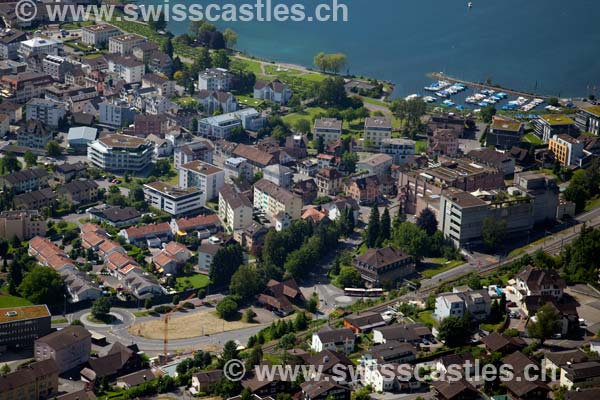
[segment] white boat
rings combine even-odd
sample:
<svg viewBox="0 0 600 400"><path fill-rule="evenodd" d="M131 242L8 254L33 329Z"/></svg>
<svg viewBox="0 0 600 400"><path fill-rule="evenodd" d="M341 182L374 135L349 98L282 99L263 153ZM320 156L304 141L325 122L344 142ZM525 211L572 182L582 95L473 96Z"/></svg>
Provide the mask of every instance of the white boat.
<svg viewBox="0 0 600 400"><path fill-rule="evenodd" d="M443 81L439 81L434 83L429 86L425 87L423 90L436 92L441 90L449 86L450 84L449 82Z"/></svg>
<svg viewBox="0 0 600 400"><path fill-rule="evenodd" d="M422 99L427 103L432 103L437 101L438 100L434 97L430 96L426 96Z"/></svg>
<svg viewBox="0 0 600 400"><path fill-rule="evenodd" d="M406 100L408 101L411 100L421 97L417 94L413 94L406 96L405 99Z"/></svg>
<svg viewBox="0 0 600 400"><path fill-rule="evenodd" d="M473 7L473 3L472 2L468 2L467 6L468 8L472 8Z"/></svg>
<svg viewBox="0 0 600 400"><path fill-rule="evenodd" d="M444 100L443 103L445 106L451 107L455 106L455 103L451 100L447 99L449 100Z"/></svg>

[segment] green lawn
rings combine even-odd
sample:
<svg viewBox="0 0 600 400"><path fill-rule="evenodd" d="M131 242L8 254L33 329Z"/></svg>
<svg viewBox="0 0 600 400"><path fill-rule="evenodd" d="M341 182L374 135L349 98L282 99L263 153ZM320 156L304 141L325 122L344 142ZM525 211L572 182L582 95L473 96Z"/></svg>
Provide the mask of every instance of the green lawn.
<svg viewBox="0 0 600 400"><path fill-rule="evenodd" d="M201 274L196 274L196 275L176 277L176 290L183 290L191 286L195 289L199 289L208 286L210 282L208 276Z"/></svg>
<svg viewBox="0 0 600 400"><path fill-rule="evenodd" d="M239 69L244 69L252 72L258 75L263 73L260 66L260 62L252 60L241 59L239 58L233 58L231 62L230 66L232 70Z"/></svg>
<svg viewBox="0 0 600 400"><path fill-rule="evenodd" d="M312 108L306 108L303 112L293 113L283 116L282 119L287 125L291 126L297 121L301 119L306 119L312 124L313 119L319 114L325 112L325 109L318 107L314 107Z"/></svg>
<svg viewBox="0 0 600 400"><path fill-rule="evenodd" d="M2 294L1 296L0 294L0 308L25 306L29 305L33 304L27 300L27 299L15 296Z"/></svg>
<svg viewBox="0 0 600 400"><path fill-rule="evenodd" d="M427 311L423 311L418 314L418 319L423 323L427 325L435 326L437 323L433 317L433 310L425 310Z"/></svg>
<svg viewBox="0 0 600 400"><path fill-rule="evenodd" d="M544 143L538 136L533 133L529 133L524 136L522 141L524 142L531 143L535 145L543 145Z"/></svg>
<svg viewBox="0 0 600 400"><path fill-rule="evenodd" d="M433 263L427 264L432 266L431 267L420 271L421 275L427 278L431 278L436 275L443 272L450 270L456 267L456 266L464 264L464 261L460 260L453 260L449 261L443 258L433 259Z"/></svg>
<svg viewBox="0 0 600 400"><path fill-rule="evenodd" d="M364 103L370 104L383 107L389 108L390 104L377 99L371 98L372 97L361 96L361 100L362 99Z"/></svg>
<svg viewBox="0 0 600 400"><path fill-rule="evenodd" d="M238 102L251 107L257 107L263 104L264 102L263 100L259 99L254 99L253 97L242 95L235 96L237 97Z"/></svg>
<svg viewBox="0 0 600 400"><path fill-rule="evenodd" d="M595 197L597 198L592 199L586 203L585 210L585 211L589 211L598 207L600 207L600 197Z"/></svg>

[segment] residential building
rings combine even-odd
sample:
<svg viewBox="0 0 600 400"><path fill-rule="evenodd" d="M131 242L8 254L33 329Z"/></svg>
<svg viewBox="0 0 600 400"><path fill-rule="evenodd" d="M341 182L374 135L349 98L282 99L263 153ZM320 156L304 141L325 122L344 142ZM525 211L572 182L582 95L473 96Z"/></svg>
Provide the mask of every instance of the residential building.
<svg viewBox="0 0 600 400"><path fill-rule="evenodd" d="M42 71L47 74L57 81L62 82L64 81L65 74L69 71L74 68L74 65L68 62L65 58L57 56L51 55L47 55L42 61Z"/></svg>
<svg viewBox="0 0 600 400"><path fill-rule="evenodd" d="M365 118L364 129L364 133L365 147L370 147L379 148L381 145L384 139L390 139L392 131L392 121L385 117L375 116L377 117L369 117Z"/></svg>
<svg viewBox="0 0 600 400"><path fill-rule="evenodd" d="M116 127L124 127L133 123L136 112L130 105L128 102L122 101L116 101L112 102L104 101L99 104L99 108L98 119L99 123Z"/></svg>
<svg viewBox="0 0 600 400"><path fill-rule="evenodd" d="M524 298L528 296L536 296L551 297L558 300L562 298L564 289L566 288L566 282L555 270L545 270L529 266L519 273L516 278L516 284L515 286L518 292L517 294L520 298Z"/></svg>
<svg viewBox="0 0 600 400"><path fill-rule="evenodd" d="M260 252L264 243L265 236L268 231L263 225L257 222L253 221L248 227L235 231L234 232L234 239L251 254L255 256L260 254Z"/></svg>
<svg viewBox="0 0 600 400"><path fill-rule="evenodd" d="M119 54L123 56L131 55L135 47L145 42L147 40L140 36L133 34L125 34L121 35L112 36L108 38L108 47L109 53L115 53Z"/></svg>
<svg viewBox="0 0 600 400"><path fill-rule="evenodd" d="M173 234L177 234L179 236L183 236L191 233L198 232L198 236L201 238L210 236L210 234L216 233L220 227L218 214L209 214L207 215L199 215L195 217L189 218L172 219L170 224Z"/></svg>
<svg viewBox="0 0 600 400"><path fill-rule="evenodd" d="M292 187L291 192L301 197L304 205L312 204L313 201L317 198L318 194L318 187L314 179L307 179L295 182Z"/></svg>
<svg viewBox="0 0 600 400"><path fill-rule="evenodd" d="M178 170L181 165L197 160L199 160L211 164L213 163L213 145L207 140L199 140L175 147L174 152L174 168Z"/></svg>
<svg viewBox="0 0 600 400"><path fill-rule="evenodd" d="M190 391L193 395L200 393L209 393L214 387L218 382L220 382L223 376L223 370L212 370L208 371L197 372L192 374L192 381Z"/></svg>
<svg viewBox="0 0 600 400"><path fill-rule="evenodd" d="M18 59L18 51L21 42L27 39L26 33L22 31L15 29L4 29L0 30L0 59L10 60L14 60Z"/></svg>
<svg viewBox="0 0 600 400"><path fill-rule="evenodd" d="M224 185L224 179L225 175L223 170L211 164L198 160L196 160L182 165L178 169L178 175L179 187L183 189L192 188L192 187L199 188L204 194L206 200L211 200L217 197L219 189Z"/></svg>
<svg viewBox="0 0 600 400"><path fill-rule="evenodd" d="M591 152L584 150L585 143L566 134L555 134L548 142L548 148L550 152L552 152L556 160L562 165L567 167L572 166L584 168L591 160Z"/></svg>
<svg viewBox="0 0 600 400"><path fill-rule="evenodd" d="M32 400L47 399L51 398L58 393L58 368L56 364L53 360L45 360L43 361L30 363L12 372L0 376L0 399L5 400L15 399Z"/></svg>
<svg viewBox="0 0 600 400"><path fill-rule="evenodd" d="M46 222L38 210L25 210L23 211L2 211L0 214L0 237L9 241L15 237L21 240L27 240L37 236L45 236L46 232Z"/></svg>
<svg viewBox="0 0 600 400"><path fill-rule="evenodd" d="M345 195L353 199L361 205L369 205L377 202L381 198L380 182L376 175L368 175L370 176L358 177L354 177L345 182Z"/></svg>
<svg viewBox="0 0 600 400"><path fill-rule="evenodd" d="M132 207L110 206L104 208L94 208L87 210L91 220L97 220L103 223L116 227L123 227L137 224L141 218L141 213L136 209Z"/></svg>
<svg viewBox="0 0 600 400"><path fill-rule="evenodd" d="M465 379L461 379L457 381L453 381L437 380L431 383L436 399L443 400L475 400L480 398L480 394L474 386Z"/></svg>
<svg viewBox="0 0 600 400"><path fill-rule="evenodd" d="M51 315L47 305L33 305L28 306L0 308L0 349L5 350L8 348L12 349L31 348L33 347L35 340L48 334L51 332Z"/></svg>
<svg viewBox="0 0 600 400"><path fill-rule="evenodd" d="M390 340L384 344L374 345L367 351L366 355L369 356L383 364L400 363L402 364L411 362L416 359L417 352L416 347L409 343Z"/></svg>
<svg viewBox="0 0 600 400"><path fill-rule="evenodd" d="M355 342L355 336L353 331L347 328L342 328L338 329L323 329L317 333L313 333L312 337L311 350L316 352L320 352L324 350L331 350L349 354L354 352Z"/></svg>
<svg viewBox="0 0 600 400"><path fill-rule="evenodd" d="M493 332L488 335L488 336L482 337L481 341L485 346L486 350L491 354L495 352L498 352L502 354L507 354L512 353L521 350L528 345L522 338L517 336L515 337L508 336L504 334Z"/></svg>
<svg viewBox="0 0 600 400"><path fill-rule="evenodd" d="M575 122L580 131L583 131L591 133L597 136L600 136L600 106L596 105L595 106L591 106L580 109L575 118Z"/></svg>
<svg viewBox="0 0 600 400"><path fill-rule="evenodd" d="M416 142L412 140L400 138L387 138L382 140L379 148L379 152L391 156L394 164L401 165L405 164L407 162L408 158L415 155L415 146Z"/></svg>
<svg viewBox="0 0 600 400"><path fill-rule="evenodd" d="M143 170L149 166L152 160L153 148L150 143L143 139L131 136L116 134L102 137L88 145L88 159L95 167L109 171L129 171L138 172Z"/></svg>
<svg viewBox="0 0 600 400"><path fill-rule="evenodd" d="M386 325L386 323L383 319L380 313L368 311L350 315L345 317L343 321L344 327L351 329L355 334L363 333L367 333L376 328L381 327Z"/></svg>
<svg viewBox="0 0 600 400"><path fill-rule="evenodd" d="M222 91L226 91L230 90L232 85L233 75L225 69L221 68L210 68L199 73L198 84L198 90Z"/></svg>
<svg viewBox="0 0 600 400"><path fill-rule="evenodd" d="M60 124L66 113L66 109L64 104L44 99L34 98L27 102L26 109L26 116L27 120L36 120L45 125L56 128Z"/></svg>
<svg viewBox="0 0 600 400"><path fill-rule="evenodd" d="M560 385L565 387L569 390L582 389L597 386L600 384L600 362L596 361L589 361L563 366L561 370Z"/></svg>
<svg viewBox="0 0 600 400"><path fill-rule="evenodd" d="M96 200L98 193L98 184L93 180L74 180L57 188L56 193L61 197L74 204L86 204Z"/></svg>
<svg viewBox="0 0 600 400"><path fill-rule="evenodd" d="M134 123L133 136L144 137L146 138L151 135L155 135L159 137L164 137L167 129L167 122L162 115L138 114L134 116Z"/></svg>
<svg viewBox="0 0 600 400"><path fill-rule="evenodd" d="M191 253L185 245L175 242L171 242L164 246L162 251L153 257L153 261L156 271L160 274L164 274L179 275L186 262L190 259Z"/></svg>
<svg viewBox="0 0 600 400"><path fill-rule="evenodd" d="M24 103L33 98L42 96L47 86L54 82L52 77L44 73L32 72L25 72L23 73L9 75L5 75L0 78L0 94L2 97L10 99L18 103Z"/></svg>
<svg viewBox="0 0 600 400"><path fill-rule="evenodd" d="M92 282L90 277L84 272L78 270L68 269L64 269L60 274L66 289L69 296L68 300L72 303L75 303L83 301L92 301L102 296L102 291L97 284ZM114 248L119 248L124 252L126 251L112 241L108 241L104 243L111 243ZM101 250L101 256L105 256L107 253ZM105 248L104 244L99 247Z"/></svg>
<svg viewBox="0 0 600 400"><path fill-rule="evenodd" d="M514 174L515 168L515 161L513 157L511 157L509 153L498 151L492 148L484 148L486 149L472 150L467 153L467 157L476 161L492 167L494 167L503 172L505 176L510 176Z"/></svg>
<svg viewBox="0 0 600 400"><path fill-rule="evenodd" d="M391 156L384 154L374 154L364 159L359 161L356 166L357 171L367 171L369 175L375 175L380 178L385 176L389 174L390 169L393 163L393 159Z"/></svg>
<svg viewBox="0 0 600 400"><path fill-rule="evenodd" d="M154 374L152 369L148 368L127 375L121 376L117 379L115 386L126 390L143 384L147 382L156 378L155 374Z"/></svg>
<svg viewBox="0 0 600 400"><path fill-rule="evenodd" d="M202 119L198 123L198 133L202 136L209 137L215 139L227 139L232 132L239 129L245 129L254 131L263 127L267 120L258 111L253 108L247 108L245 109Z"/></svg>
<svg viewBox="0 0 600 400"><path fill-rule="evenodd" d="M209 241L203 241L199 247L197 252L198 260L198 268L199 272L206 275L210 275L210 268L212 264L213 259L218 251L222 247L218 244L214 244Z"/></svg>
<svg viewBox="0 0 600 400"><path fill-rule="evenodd" d="M46 128L43 122L34 120L27 118L29 119L26 125L22 131L18 133L17 138L18 146L36 149L45 149L47 145L53 138L53 134L51 130Z"/></svg>
<svg viewBox="0 0 600 400"><path fill-rule="evenodd" d="M486 146L494 146L499 149L507 150L519 145L522 139L524 132L524 126L521 122L501 116L493 116L491 125L486 135Z"/></svg>
<svg viewBox="0 0 600 400"><path fill-rule="evenodd" d="M28 191L37 190L48 186L49 174L44 168L32 168L11 173L0 177L0 187L8 189L12 189L14 193L20 193Z"/></svg>
<svg viewBox="0 0 600 400"><path fill-rule="evenodd" d="M238 110L238 104L236 98L230 92L201 90L198 93L198 97L199 103L202 107L202 109L206 114L211 115L217 112L230 113Z"/></svg>
<svg viewBox="0 0 600 400"><path fill-rule="evenodd" d="M223 166L225 175L225 183L233 183L237 181L250 181L252 177L252 167L248 164L246 159L242 157L230 157L223 162Z"/></svg>
<svg viewBox="0 0 600 400"><path fill-rule="evenodd" d="M81 365L89 360L91 349L91 333L81 326L67 326L67 327L40 338L35 341L34 350L34 357L37 362L50 359L54 360L60 373L64 373Z"/></svg>
<svg viewBox="0 0 600 400"><path fill-rule="evenodd" d="M546 144L555 134L564 134L573 136L577 131L575 123L571 118L565 115L551 114L544 115L540 115L540 117L534 120L534 131Z"/></svg>
<svg viewBox="0 0 600 400"><path fill-rule="evenodd" d="M315 176L315 178L320 196L332 196L337 194L341 191L342 187L342 180L343 176L336 168L328 167L320 170Z"/></svg>
<svg viewBox="0 0 600 400"><path fill-rule="evenodd" d="M175 93L175 81L167 79L167 78L162 76L155 73L148 73L143 76L142 81L142 88L146 88L151 87L157 89L160 95L168 98L172 97Z"/></svg>
<svg viewBox="0 0 600 400"><path fill-rule="evenodd" d="M4 100L0 105L0 115L3 114L9 116L9 124L13 124L21 121L23 117L23 105L17 103L9 100Z"/></svg>
<svg viewBox="0 0 600 400"><path fill-rule="evenodd" d="M319 381L312 380L301 383L300 387L301 389L301 400L349 400L351 395L351 390L348 388L339 384L332 380L323 380Z"/></svg>
<svg viewBox="0 0 600 400"><path fill-rule="evenodd" d="M274 154L266 152L255 147L242 144L238 144L233 151L233 156L244 158L247 164L251 169L250 176L256 175L256 173L261 172L268 166L278 163L277 159Z"/></svg>
<svg viewBox="0 0 600 400"><path fill-rule="evenodd" d="M513 181L517 191L523 192L533 199L533 214L534 224L555 220L557 216L557 209L560 203L559 198L559 190L556 178L552 175L546 174L542 174L536 171L528 171L515 174Z"/></svg>
<svg viewBox="0 0 600 400"><path fill-rule="evenodd" d="M226 226L230 232L245 228L252 223L252 204L248 198L243 194L239 192L236 186L229 184L224 184L222 188L219 191L219 208L218 212L219 218L224 226Z"/></svg>
<svg viewBox="0 0 600 400"><path fill-rule="evenodd" d="M92 25L86 26L81 29L81 36L82 42L93 46L97 48L105 46L108 42L111 37L118 36L122 34L120 30L114 26L107 24L100 24L96 25Z"/></svg>
<svg viewBox="0 0 600 400"><path fill-rule="evenodd" d="M590 356L586 353L578 348L570 350L549 352L544 354L543 364L544 368L553 370L553 372L561 368L566 365L576 364L584 362L589 361Z"/></svg>
<svg viewBox="0 0 600 400"><path fill-rule="evenodd" d="M355 261L354 266L360 273L363 280L374 287L378 287L382 284L388 286L395 286L394 283L401 279L415 272L415 264L412 256L405 254L389 246L381 249L370 249L362 255L358 256Z"/></svg>
<svg viewBox="0 0 600 400"><path fill-rule="evenodd" d="M134 344L126 346L116 341L111 347L106 355L95 358L89 358L88 366L81 371L81 377L83 382L90 383L94 383L105 379L110 382L115 380L118 377L124 376L133 372L143 369L144 362L139 348Z"/></svg>
<svg viewBox="0 0 600 400"><path fill-rule="evenodd" d="M254 87L253 96L256 99L260 99L276 103L281 105L285 105L292 95L292 91L290 87L286 84L277 79L270 82L265 81L257 80Z"/></svg>
<svg viewBox="0 0 600 400"><path fill-rule="evenodd" d="M414 345L432 340L433 336L430 328L422 324L417 323L413 324L396 324L373 329L373 342L379 344L384 344L390 341L394 341L410 343Z"/></svg>
<svg viewBox="0 0 600 400"><path fill-rule="evenodd" d="M53 39L37 37L37 36L31 39L20 42L20 45L18 51L19 55L25 60L32 56L37 55L41 56L50 55L58 56L62 48L62 43Z"/></svg>
<svg viewBox="0 0 600 400"><path fill-rule="evenodd" d="M4 114L0 113L0 137L5 138L8 133L9 133L10 129L10 119L9 115Z"/></svg>
<svg viewBox="0 0 600 400"><path fill-rule="evenodd" d="M44 189L27 192L16 195L13 200L15 209L20 210L24 210L39 209L50 205L57 199L57 195L49 188L44 188Z"/></svg>
<svg viewBox="0 0 600 400"><path fill-rule="evenodd" d="M279 186L284 188L289 189L292 183L293 179L293 173L292 169L283 165L279 164L276 164L267 166L263 170L263 177Z"/></svg>
<svg viewBox="0 0 600 400"><path fill-rule="evenodd" d="M154 183L144 184L144 193L146 202L151 206L168 213L172 215L176 215L189 214L200 211L205 205L206 199L206 193L195 187L181 188L162 182L152 182Z"/></svg>
<svg viewBox="0 0 600 400"><path fill-rule="evenodd" d="M434 317L437 321L441 321L446 318L452 316L461 318L468 313L472 317L480 321L485 319L489 316L491 308L491 300L487 290L469 290L465 292L454 291L450 293L442 293L436 296Z"/></svg>
<svg viewBox="0 0 600 400"><path fill-rule="evenodd" d="M341 139L342 131L342 121L335 118L326 118L325 117L321 118L315 119L313 130L313 135L315 138L322 137L325 143L332 142L336 141Z"/></svg>
<svg viewBox="0 0 600 400"><path fill-rule="evenodd" d="M145 64L132 56L126 56L112 55L106 59L108 59L108 71L115 74L118 78L122 79L127 83L140 83L145 73Z"/></svg>
<svg viewBox="0 0 600 400"><path fill-rule="evenodd" d="M254 208L264 213L270 220L278 213L282 211L290 215L291 219L299 219L301 215L302 203L302 198L285 189L284 189L265 179L262 179L254 184Z"/></svg>

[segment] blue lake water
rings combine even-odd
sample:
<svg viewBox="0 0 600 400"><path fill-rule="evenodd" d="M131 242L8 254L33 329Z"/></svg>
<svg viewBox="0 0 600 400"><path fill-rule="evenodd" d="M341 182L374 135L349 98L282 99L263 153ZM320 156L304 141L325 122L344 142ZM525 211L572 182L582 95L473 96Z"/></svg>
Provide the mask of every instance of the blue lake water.
<svg viewBox="0 0 600 400"><path fill-rule="evenodd" d="M600 86L600 0L473 0L473 8L468 9L466 0L344 0L349 9L349 22L327 23L258 22L218 23L219 27L232 27L239 35L237 48L251 54L268 59L311 66L314 55L320 51L345 53L348 57L349 72L392 81L396 84L396 95L403 96L413 93L423 93L423 87L432 80L425 74L435 71L442 71L449 75L472 81L483 81L487 79L504 87L550 95L573 96L587 96L589 87ZM169 27L175 34L187 32L188 23L172 22ZM308 9L316 4L315 0L292 0L302 2Z"/></svg>

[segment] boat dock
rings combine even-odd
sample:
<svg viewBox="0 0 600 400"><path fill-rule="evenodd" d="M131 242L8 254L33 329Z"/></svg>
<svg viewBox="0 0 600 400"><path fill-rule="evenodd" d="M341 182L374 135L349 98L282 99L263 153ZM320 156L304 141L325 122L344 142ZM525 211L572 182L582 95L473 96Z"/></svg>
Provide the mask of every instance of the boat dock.
<svg viewBox="0 0 600 400"><path fill-rule="evenodd" d="M552 96L523 92L504 88L503 87L490 85L463 80L446 75L438 72L434 72L429 74L430 77L439 81L444 81L452 83L452 84L459 83L467 85L470 88L478 90L493 90L498 91L500 90L510 95L521 97L548 99L552 97Z"/></svg>

